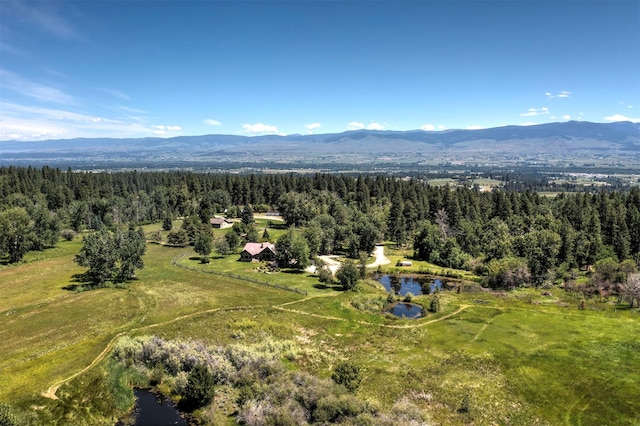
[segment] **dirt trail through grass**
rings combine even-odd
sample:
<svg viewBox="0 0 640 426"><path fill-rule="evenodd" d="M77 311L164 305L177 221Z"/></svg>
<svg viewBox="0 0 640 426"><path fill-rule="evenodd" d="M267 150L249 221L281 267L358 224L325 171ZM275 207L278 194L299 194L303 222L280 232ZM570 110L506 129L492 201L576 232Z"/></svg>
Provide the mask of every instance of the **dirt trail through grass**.
<svg viewBox="0 0 640 426"><path fill-rule="evenodd" d="M454 311L448 314L438 318L418 324L397 325L389 324L379 324L368 322L312 313L299 310L285 308L285 306L303 302L320 297L336 297L333 295L315 295L298 300L276 305L264 305L242 306L209 309L184 315L165 321L134 328L117 333L109 342L100 354L86 367L70 376L55 383L42 393L43 396L50 399L58 399L56 393L59 388L66 383L94 368L110 352L118 338L126 334L158 327L202 315L225 311L254 310L254 309L271 308L300 315L305 315L323 319L338 321L351 322L368 326L378 326L397 329L405 329L423 327L428 325L451 317L461 312L472 305L462 305Z"/></svg>
<svg viewBox="0 0 640 426"><path fill-rule="evenodd" d="M225 311L229 312L234 311L259 309L269 307L269 305L255 305L251 306L241 306L222 308L217 308L200 311L176 317L172 319L165 321L134 328L129 330L117 333L109 342L103 351L86 367L70 376L55 383L42 393L42 396L51 399L58 399L56 393L59 387L92 369L109 353L117 339L126 334L166 325L179 321L195 317L201 315Z"/></svg>
<svg viewBox="0 0 640 426"><path fill-rule="evenodd" d="M410 329L423 327L433 323L441 321L455 315L474 305L462 305L455 310L455 311L438 318L415 324L405 324L401 325L391 324L383 324L375 323L359 320L348 319L344 318L319 314L298 310L284 308L284 306L322 296L313 296L302 300L279 305L272 306L272 308L283 311L296 314L305 315L317 318L346 322L350 322L370 326L374 326L398 329Z"/></svg>

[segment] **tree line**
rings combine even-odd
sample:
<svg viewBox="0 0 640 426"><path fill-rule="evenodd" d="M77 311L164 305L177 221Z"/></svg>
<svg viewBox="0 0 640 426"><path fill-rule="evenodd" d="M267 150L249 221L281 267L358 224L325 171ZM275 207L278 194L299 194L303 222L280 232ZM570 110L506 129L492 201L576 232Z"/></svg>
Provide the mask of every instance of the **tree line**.
<svg viewBox="0 0 640 426"><path fill-rule="evenodd" d="M403 178L380 175L312 174L211 174L182 171L97 173L65 171L56 168L1 167L0 174L0 254L10 262L19 261L28 250L38 250L55 245L61 231L71 232L119 228L186 217L197 226L222 211L229 217L242 217L248 205L252 212L280 211L288 227L295 228L307 240L309 257L338 251L356 259L361 252L370 252L377 241L388 240L413 250L415 257L443 266L472 269L491 274L491 285L506 286L526 280L539 284L553 278L554 274L588 268L605 259L638 264L640 253L640 188L586 193L562 193L555 197L544 197L534 191L497 190L486 192L466 187L429 186L421 177ZM194 244L196 234L192 231L190 242ZM296 235L288 235L291 241L296 241Z"/></svg>

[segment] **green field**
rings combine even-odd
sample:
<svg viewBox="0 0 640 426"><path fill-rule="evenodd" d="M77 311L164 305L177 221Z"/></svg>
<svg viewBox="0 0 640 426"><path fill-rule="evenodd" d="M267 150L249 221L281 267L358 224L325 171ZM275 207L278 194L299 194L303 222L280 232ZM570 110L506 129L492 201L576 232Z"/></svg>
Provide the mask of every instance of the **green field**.
<svg viewBox="0 0 640 426"><path fill-rule="evenodd" d="M381 293L379 286L363 283L361 293L345 293L334 288L321 289L316 278L306 273L258 273L256 264L237 262L234 255L200 266L191 249L149 245L144 259L146 266L126 289L108 288L83 292L72 292L73 276L83 271L72 261L81 241L61 242L57 248L29 255L23 264L0 268L0 400L35 423L40 419L59 424L113 424L114 417L105 416L99 382L104 381L109 350L118 335L157 335L167 338L193 338L215 345L241 340L250 343L268 340L293 342L300 355L287 365L327 378L337 360L349 359L363 365L365 373L359 396L389 408L402 398L410 395L436 424L500 424L635 425L640 417L640 314L613 303L588 301L586 310L577 309L580 301L555 288L546 296L532 289L503 293L441 293L442 311L418 320L403 320L354 309L351 300ZM225 277L212 272L233 273L307 291L304 295ZM200 271L176 267L171 261L182 254L179 261ZM393 266L405 253L388 250ZM55 390L58 399L45 398L42 393ZM465 399L469 404L468 412L458 411ZM429 296L419 296L414 301L426 304ZM50 413L46 416L32 416L35 411ZM415 269L430 267L419 263ZM112 416L124 414L115 410Z"/></svg>

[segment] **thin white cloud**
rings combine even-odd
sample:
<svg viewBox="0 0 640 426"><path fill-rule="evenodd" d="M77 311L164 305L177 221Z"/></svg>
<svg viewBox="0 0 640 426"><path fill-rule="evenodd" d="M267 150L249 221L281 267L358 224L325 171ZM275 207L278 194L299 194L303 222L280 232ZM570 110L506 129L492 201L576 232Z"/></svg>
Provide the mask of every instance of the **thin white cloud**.
<svg viewBox="0 0 640 426"><path fill-rule="evenodd" d="M561 117L565 120L571 120L571 116L567 114L565 115L564 115Z"/></svg>
<svg viewBox="0 0 640 426"><path fill-rule="evenodd" d="M546 95L548 99L559 98L568 98L571 94L571 92L569 91L564 91L564 90L554 94L550 92L545 92L545 96Z"/></svg>
<svg viewBox="0 0 640 426"><path fill-rule="evenodd" d="M365 125L363 123L354 121L349 123L348 124L347 126L349 130L357 130L364 129Z"/></svg>
<svg viewBox="0 0 640 426"><path fill-rule="evenodd" d="M55 37L62 39L74 39L79 37L79 33L69 21L63 17L64 11L59 10L61 6L65 7L69 7L67 2L36 2L14 1L3 4L8 16L15 20L25 21L31 24L35 28L39 29Z"/></svg>
<svg viewBox="0 0 640 426"><path fill-rule="evenodd" d="M27 96L39 101L48 103L50 102L68 105L72 105L77 103L74 97L57 88L45 85L28 80L10 71L0 68L0 88L12 91L18 94Z"/></svg>
<svg viewBox="0 0 640 426"><path fill-rule="evenodd" d="M520 116L526 117L531 116L536 116L549 114L549 109L545 107L541 107L543 108L529 108L527 112L525 113L520 113Z"/></svg>
<svg viewBox="0 0 640 426"><path fill-rule="evenodd" d="M614 115L604 117L604 120L610 121L612 122L627 121L631 122L636 123L640 122L640 118L634 118L626 116L622 114L612 114Z"/></svg>
<svg viewBox="0 0 640 426"><path fill-rule="evenodd" d="M0 39L0 52L4 52L21 58L31 58L31 53L24 49L15 46L15 45L7 43L6 40Z"/></svg>
<svg viewBox="0 0 640 426"><path fill-rule="evenodd" d="M312 134L313 131L321 127L321 124L317 122L314 122L316 123L312 123L304 126L308 129L307 130L308 134Z"/></svg>
<svg viewBox="0 0 640 426"><path fill-rule="evenodd" d="M370 130L384 130L385 126L381 124L376 122L373 122L368 125L367 124L367 129Z"/></svg>
<svg viewBox="0 0 640 426"><path fill-rule="evenodd" d="M536 124L537 123L529 122L524 122L519 125L524 126L531 126Z"/></svg>
<svg viewBox="0 0 640 426"><path fill-rule="evenodd" d="M118 106L119 109L126 112L136 114L145 114L148 112L147 111L135 108L119 105L121 106Z"/></svg>
<svg viewBox="0 0 640 426"><path fill-rule="evenodd" d="M437 128L438 126L438 130L444 130L447 128L443 125L438 125Z"/></svg>
<svg viewBox="0 0 640 426"><path fill-rule="evenodd" d="M151 135L155 131L161 131L156 127L150 127L142 121L121 120L78 113L62 109L50 108L6 102L0 102L0 140L14 139L19 140L39 140L55 138L96 137L143 137Z"/></svg>
<svg viewBox="0 0 640 426"><path fill-rule="evenodd" d="M111 96L119 99L127 101L131 99L127 94L117 89L107 88L101 88L96 89Z"/></svg>
<svg viewBox="0 0 640 426"><path fill-rule="evenodd" d="M420 129L426 131L434 131L436 127L432 124L426 124L422 126L421 125Z"/></svg>
<svg viewBox="0 0 640 426"><path fill-rule="evenodd" d="M156 126L151 126L152 129L156 129L154 133L159 132L164 132L162 133L163 135L165 131L170 132L181 131L182 127L181 126L163 125L154 125Z"/></svg>
<svg viewBox="0 0 640 426"><path fill-rule="evenodd" d="M244 133L255 134L277 134L278 130L276 126L261 123L249 124L248 123L243 125Z"/></svg>
<svg viewBox="0 0 640 426"><path fill-rule="evenodd" d="M206 119L202 121L204 122L202 123L212 126L219 126L223 124L217 120L213 119Z"/></svg>

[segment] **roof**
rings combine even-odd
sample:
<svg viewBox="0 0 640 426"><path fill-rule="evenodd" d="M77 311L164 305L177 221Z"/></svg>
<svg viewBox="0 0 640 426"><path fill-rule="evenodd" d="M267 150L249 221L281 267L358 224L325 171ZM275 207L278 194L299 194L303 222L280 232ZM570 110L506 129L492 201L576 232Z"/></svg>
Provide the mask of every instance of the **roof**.
<svg viewBox="0 0 640 426"><path fill-rule="evenodd" d="M275 248L274 244L267 242L263 243L247 243L242 251L246 251L253 256L255 256L259 254L265 250L265 249L269 249L273 252L275 253Z"/></svg>
<svg viewBox="0 0 640 426"><path fill-rule="evenodd" d="M225 218L217 218L213 217L215 218L210 218L210 224L218 224L229 223L229 224L233 223L233 221Z"/></svg>

